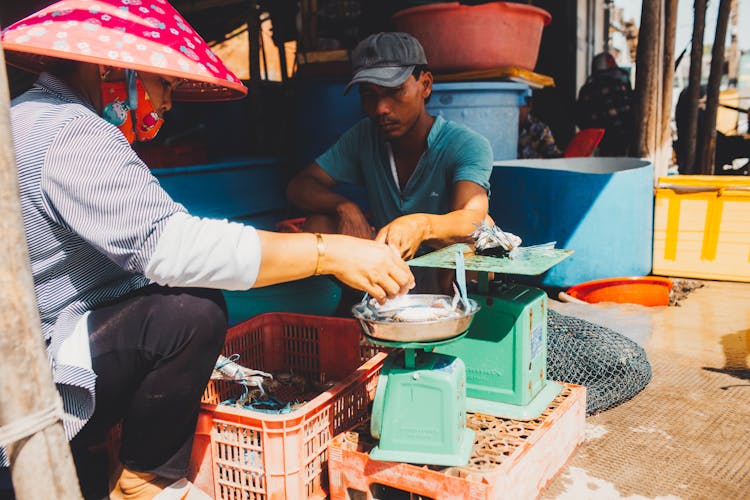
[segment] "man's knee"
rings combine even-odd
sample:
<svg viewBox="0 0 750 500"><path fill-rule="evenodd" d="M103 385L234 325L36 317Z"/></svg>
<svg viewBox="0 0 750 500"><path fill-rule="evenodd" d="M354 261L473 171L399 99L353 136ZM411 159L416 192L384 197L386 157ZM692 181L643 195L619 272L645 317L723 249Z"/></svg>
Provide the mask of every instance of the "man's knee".
<svg viewBox="0 0 750 500"><path fill-rule="evenodd" d="M303 231L308 232L328 234L338 234L338 218L335 216L324 214L311 214L306 217L306 220L303 226Z"/></svg>

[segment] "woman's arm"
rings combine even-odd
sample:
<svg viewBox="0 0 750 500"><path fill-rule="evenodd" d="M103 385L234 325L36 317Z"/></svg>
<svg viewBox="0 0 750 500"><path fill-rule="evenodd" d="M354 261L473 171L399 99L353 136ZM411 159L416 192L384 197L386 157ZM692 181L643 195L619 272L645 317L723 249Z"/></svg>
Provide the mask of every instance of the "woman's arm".
<svg viewBox="0 0 750 500"><path fill-rule="evenodd" d="M228 289L247 289L300 279L316 274L331 274L350 286L366 291L378 300L404 293L413 286L413 277L408 267L393 249L376 242L338 235L317 235L310 233L293 234L258 231L251 227L227 221L197 218L186 214L176 214L167 222L145 271L147 277L163 285L178 286L198 286Z"/></svg>

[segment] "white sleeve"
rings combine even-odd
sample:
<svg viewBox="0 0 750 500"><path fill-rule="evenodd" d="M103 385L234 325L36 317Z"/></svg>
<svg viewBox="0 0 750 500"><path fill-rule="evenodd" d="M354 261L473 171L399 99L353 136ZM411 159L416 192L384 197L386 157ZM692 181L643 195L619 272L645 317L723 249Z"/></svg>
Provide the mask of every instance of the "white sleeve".
<svg viewBox="0 0 750 500"><path fill-rule="evenodd" d="M261 260L261 247L257 232L253 227L224 220L199 218L185 213L177 213L169 218L158 241L156 248L145 269L145 276L161 285L202 287L232 290L243 290L251 288L257 278Z"/></svg>

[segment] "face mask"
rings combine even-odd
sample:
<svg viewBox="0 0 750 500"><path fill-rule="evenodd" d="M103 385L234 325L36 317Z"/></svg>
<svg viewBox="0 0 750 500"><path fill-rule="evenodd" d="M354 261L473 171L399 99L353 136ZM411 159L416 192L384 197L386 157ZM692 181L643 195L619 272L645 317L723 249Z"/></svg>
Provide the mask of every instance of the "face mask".
<svg viewBox="0 0 750 500"><path fill-rule="evenodd" d="M153 105L140 80L136 76L135 70L126 70L126 81L110 82L101 82L101 88L103 109L102 116L105 120L118 127L131 145L135 140L145 142L154 138L164 122L155 111Z"/></svg>

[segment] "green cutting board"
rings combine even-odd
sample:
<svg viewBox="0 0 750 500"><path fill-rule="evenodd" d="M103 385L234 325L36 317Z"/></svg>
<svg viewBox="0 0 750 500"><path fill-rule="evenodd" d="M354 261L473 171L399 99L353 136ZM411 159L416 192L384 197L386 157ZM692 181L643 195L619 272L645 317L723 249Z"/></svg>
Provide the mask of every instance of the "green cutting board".
<svg viewBox="0 0 750 500"><path fill-rule="evenodd" d="M541 274L572 255L574 250L556 249L542 249L531 247L527 248L521 247L517 256L513 259L505 257L499 257L475 255L472 248L465 244L455 244L408 261L409 266L455 269L455 257L457 251L463 251L465 258L465 270L524 275L537 275Z"/></svg>

